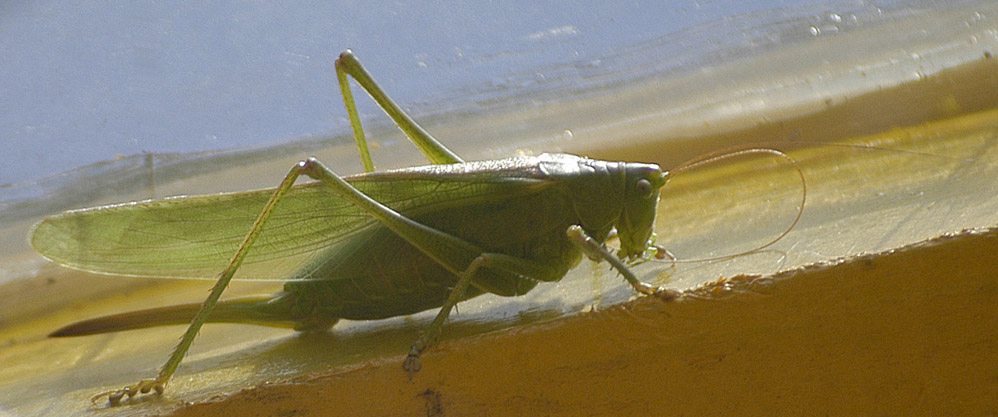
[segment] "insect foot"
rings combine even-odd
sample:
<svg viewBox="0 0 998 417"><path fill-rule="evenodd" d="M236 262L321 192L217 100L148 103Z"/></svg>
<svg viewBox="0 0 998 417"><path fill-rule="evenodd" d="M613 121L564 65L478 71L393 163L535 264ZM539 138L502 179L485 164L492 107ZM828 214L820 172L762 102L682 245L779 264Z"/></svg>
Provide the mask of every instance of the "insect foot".
<svg viewBox="0 0 998 417"><path fill-rule="evenodd" d="M129 400L133 397L140 394L146 394L153 390L159 395L163 393L164 389L163 384L154 379L142 380L134 385L128 386L118 390L104 392L96 395L90 399L95 406L98 399L107 396L110 406L113 407L120 405L123 398Z"/></svg>
<svg viewBox="0 0 998 417"><path fill-rule="evenodd" d="M409 353L403 363L403 367L408 373L411 382L415 374L421 370L421 362L419 358L420 354L425 348L421 340L416 342L412 345Z"/></svg>
<svg viewBox="0 0 998 417"><path fill-rule="evenodd" d="M660 287L652 295L664 301L669 302L679 300L683 295L683 293L679 291Z"/></svg>
<svg viewBox="0 0 998 417"><path fill-rule="evenodd" d="M667 302L674 301L682 297L682 292L667 288L654 286L637 280L633 285L636 291L644 295L655 297Z"/></svg>

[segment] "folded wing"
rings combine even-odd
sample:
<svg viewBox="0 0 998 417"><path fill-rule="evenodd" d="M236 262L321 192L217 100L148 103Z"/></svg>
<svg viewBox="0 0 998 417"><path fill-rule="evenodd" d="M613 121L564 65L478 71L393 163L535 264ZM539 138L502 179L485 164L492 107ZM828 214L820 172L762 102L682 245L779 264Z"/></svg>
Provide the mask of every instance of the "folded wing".
<svg viewBox="0 0 998 417"><path fill-rule="evenodd" d="M30 237L31 244L42 255L65 266L98 273L145 277L197 279L214 279L226 266L273 192L269 189L234 193L185 197L106 206L68 212L47 218L35 226ZM285 280L298 267L325 249L350 238L358 231L375 223L372 217L317 182L294 186L276 207L235 278L245 280ZM408 215L535 192L546 184L529 165L509 167L497 176L493 167L467 168L431 168L377 173L347 178L358 189L394 209Z"/></svg>

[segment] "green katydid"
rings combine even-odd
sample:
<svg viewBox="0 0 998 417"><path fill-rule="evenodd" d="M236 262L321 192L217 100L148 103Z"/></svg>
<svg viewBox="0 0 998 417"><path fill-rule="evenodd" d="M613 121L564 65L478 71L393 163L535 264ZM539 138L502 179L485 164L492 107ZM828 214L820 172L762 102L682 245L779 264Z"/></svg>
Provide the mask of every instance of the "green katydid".
<svg viewBox="0 0 998 417"><path fill-rule="evenodd" d="M75 323L54 332L51 336L76 336L171 324L190 324L182 339L155 378L95 396L94 401L107 395L111 405L153 391L161 394L205 322L233 322L289 327L304 331L326 330L340 319L371 320L411 314L439 307L439 313L412 347L402 365L411 378L420 368L419 355L437 341L443 324L456 303L486 293L512 297L528 292L540 282L558 281L585 256L609 262L639 293L673 299L679 293L644 283L631 272L625 262L642 260L654 246L652 231L660 189L670 176L654 164L598 161L564 153L466 163L415 123L380 89L349 49L335 61L338 81L366 173L342 178L312 157L295 165L276 189L122 204L67 212L43 220L32 229L30 240L36 250L49 259L72 268L118 275L191 278L217 276L217 281L203 304L180 305L108 316ZM349 85L348 74L362 86L434 165L375 172ZM222 292L240 268L292 261L299 263L291 276L262 278L287 280L278 294L219 301ZM602 244L615 229L620 247L615 257ZM787 155L772 149L756 149L747 151L773 153L790 160L804 181L803 172ZM683 170L733 154L703 158L683 166ZM301 174L319 181L294 185ZM782 238L796 222L790 228L764 247Z"/></svg>

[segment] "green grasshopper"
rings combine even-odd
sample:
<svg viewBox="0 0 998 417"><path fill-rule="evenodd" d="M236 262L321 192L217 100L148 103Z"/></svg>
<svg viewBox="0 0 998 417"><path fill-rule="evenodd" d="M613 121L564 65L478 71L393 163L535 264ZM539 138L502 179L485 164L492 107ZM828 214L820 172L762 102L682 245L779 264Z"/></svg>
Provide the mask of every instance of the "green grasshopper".
<svg viewBox="0 0 998 417"><path fill-rule="evenodd" d="M678 292L641 282L624 263L645 260L654 249L652 232L660 190L670 175L654 164L600 161L562 153L467 163L427 133L380 89L349 49L335 61L338 81L366 173L342 178L313 157L296 164L276 189L131 203L71 211L45 219L33 228L30 239L34 248L45 257L69 267L106 274L161 277L207 277L221 271L205 302L112 315L72 324L51 334L57 338L189 322L187 330L156 378L94 396L94 402L106 395L112 407L139 394L162 393L205 322L233 322L289 327L302 331L324 331L341 319L376 320L440 308L439 313L411 348L402 365L411 378L421 367L419 355L438 340L443 323L458 302L486 293L508 296L524 295L540 282L558 281L585 256L609 262L639 293L672 299ZM347 76L355 78L434 165L375 172ZM296 272L286 277L248 277L286 280L281 293L219 301L222 293L241 266L252 267L290 261L299 262ZM620 242L616 257L603 244L614 229ZM319 181L294 185L301 174Z"/></svg>

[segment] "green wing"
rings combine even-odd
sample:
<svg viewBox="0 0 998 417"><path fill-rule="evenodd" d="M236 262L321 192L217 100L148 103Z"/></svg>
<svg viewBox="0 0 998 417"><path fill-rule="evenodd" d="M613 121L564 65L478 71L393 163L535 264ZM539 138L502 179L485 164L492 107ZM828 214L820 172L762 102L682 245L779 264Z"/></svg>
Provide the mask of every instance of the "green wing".
<svg viewBox="0 0 998 417"><path fill-rule="evenodd" d="M31 245L45 257L69 267L99 273L145 277L213 279L225 268L273 191L269 189L235 193L172 198L71 211L47 218L35 226L30 236ZM317 182L294 186L279 203L237 273L236 280L284 280L299 267L325 249L350 238L358 231L375 223L372 217ZM471 163L462 170L440 166L376 173L346 178L356 187L373 198L406 215L414 215L441 208L472 204L534 192L548 184L530 169L509 169L498 172Z"/></svg>

